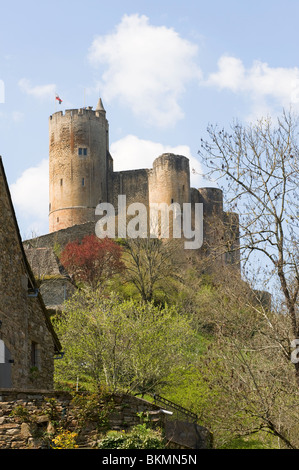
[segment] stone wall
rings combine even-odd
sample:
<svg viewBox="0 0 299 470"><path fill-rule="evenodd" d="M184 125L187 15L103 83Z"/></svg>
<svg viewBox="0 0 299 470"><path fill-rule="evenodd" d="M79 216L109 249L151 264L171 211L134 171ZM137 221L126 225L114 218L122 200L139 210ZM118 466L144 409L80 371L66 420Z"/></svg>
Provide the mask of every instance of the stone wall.
<svg viewBox="0 0 299 470"><path fill-rule="evenodd" d="M115 209L115 213L117 214L118 204L118 195L126 195L126 200L127 206L135 202L142 203L148 208L148 170L144 169L134 170L115 172L110 175L109 184L109 202L113 205Z"/></svg>
<svg viewBox="0 0 299 470"><path fill-rule="evenodd" d="M70 394L59 394L44 390L35 390L29 391L12 389L8 390L0 389L0 449L34 449L47 448L47 443L42 439L45 433L50 433L54 430L50 420L51 412L51 405L47 403L46 399L53 399L57 400L57 410L63 418L63 412L69 405L71 398Z"/></svg>
<svg viewBox="0 0 299 470"><path fill-rule="evenodd" d="M186 448L195 449L203 449L212 448L213 444L213 437L208 429L195 423L191 423L186 421L174 420L166 420L164 425L165 435L167 440L172 443L171 448L175 445Z"/></svg>
<svg viewBox="0 0 299 470"><path fill-rule="evenodd" d="M37 237L32 239L26 240L23 243L25 248L35 248L46 247L51 248L58 252L64 248L68 242L78 241L82 240L84 236L93 234L95 236L95 222L90 222L79 225L76 225L54 232Z"/></svg>
<svg viewBox="0 0 299 470"><path fill-rule="evenodd" d="M65 392L52 392L40 390L8 390L0 389L0 449L41 449L49 447L47 436L54 435L54 422L58 423L58 427L62 427L78 434L77 441L80 448L95 448L100 436L108 430L127 430L140 423L140 413L147 416L153 426L158 426L165 430L166 439L169 441L168 446L172 448L209 448L212 444L211 435L207 429L190 423L181 424L177 421L167 422L167 416L159 406L142 399L130 395L122 394L107 395L104 399L106 406L99 405L96 413L92 414L91 410L84 414L83 405L82 409L72 394ZM100 428L98 420L101 410L108 410ZM85 397L77 393L76 398Z"/></svg>

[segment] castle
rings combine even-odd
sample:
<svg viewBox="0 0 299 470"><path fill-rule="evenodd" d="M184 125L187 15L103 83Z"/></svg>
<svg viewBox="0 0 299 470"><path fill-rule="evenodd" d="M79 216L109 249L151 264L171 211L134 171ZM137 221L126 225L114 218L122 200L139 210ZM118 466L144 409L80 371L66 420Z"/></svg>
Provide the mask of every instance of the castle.
<svg viewBox="0 0 299 470"><path fill-rule="evenodd" d="M109 151L109 126L102 100L99 99L96 109L89 107L56 112L49 119L49 233L96 221L95 210L98 204L110 202L117 210L118 196L125 195L127 207L134 202L142 203L147 209L153 203L160 204L165 202L168 206L177 202L181 208L184 203L190 203L193 209L196 203L203 203L204 233L204 246L202 251L209 252L217 247L225 264L238 263L238 219L237 214L223 211L223 195L220 189L211 187L198 189L190 187L190 176L189 159L184 156L167 153L155 158L152 169L144 169L121 171L113 171L113 159Z"/></svg>
<svg viewBox="0 0 299 470"><path fill-rule="evenodd" d="M50 196L49 215L49 231L53 232L61 229L95 220L95 207L102 202L109 202L116 208L118 195L126 195L127 206L135 202L141 203L148 207L150 203L165 203L169 205L174 202L181 204L190 202L191 196L189 160L183 156L165 154L159 157L154 161L152 169L145 169L114 172L113 167L113 160L109 151L109 128L101 98L94 112L91 107L80 109L66 110L65 114L58 112L49 117L49 137L50 141L49 152Z"/></svg>
<svg viewBox="0 0 299 470"><path fill-rule="evenodd" d="M113 159L109 151L109 128L105 110L101 98L95 110L90 107L56 112L49 117L49 233L23 242L27 257L35 275L42 282L40 289L48 309L55 311L72 293L72 286L56 255L56 249L62 250L68 242L82 240L84 236L96 233L96 207L103 202L112 204L117 215L119 194L125 196L127 208L134 203L141 203L147 208L154 203L165 203L169 207L175 203L181 206L188 202L193 210L195 203L202 203L203 211L203 243L199 249L183 250L188 263L195 261L200 267L201 272L207 272L211 269L221 273L224 267L232 268L238 276L240 272L239 221L237 213L223 211L223 192L220 188L208 187L198 189L190 187L190 176L189 159L184 156L167 153L159 156L154 160L152 168L121 171L113 171ZM194 228L194 210L190 218Z"/></svg>

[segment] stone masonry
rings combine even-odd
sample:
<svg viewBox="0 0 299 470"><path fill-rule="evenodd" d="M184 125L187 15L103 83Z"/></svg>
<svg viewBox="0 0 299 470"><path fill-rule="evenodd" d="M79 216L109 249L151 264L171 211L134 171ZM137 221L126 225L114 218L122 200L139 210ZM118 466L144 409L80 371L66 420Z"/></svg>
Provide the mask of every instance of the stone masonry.
<svg viewBox="0 0 299 470"><path fill-rule="evenodd" d="M34 277L24 251L17 223L1 158L0 159L0 290L0 387L7 388L15 387L53 389L54 355L60 352L61 346L52 326L42 298L38 292Z"/></svg>
<svg viewBox="0 0 299 470"><path fill-rule="evenodd" d="M153 427L157 426L163 430L169 448L197 449L212 448L212 434L205 428L193 423L167 419L167 416L158 405L130 395L122 394L112 394L106 397L108 407L105 421L99 426L97 418L101 409L105 409L105 403L101 403L94 414L90 413L82 419L82 410L75 401L76 395L66 392L50 392L46 390L33 390L29 392L24 390L0 390L0 449L42 449L49 448L51 438L59 428L77 433L76 442L80 448L96 448L97 442L107 430L128 431L134 426L141 423L142 417L147 417Z"/></svg>

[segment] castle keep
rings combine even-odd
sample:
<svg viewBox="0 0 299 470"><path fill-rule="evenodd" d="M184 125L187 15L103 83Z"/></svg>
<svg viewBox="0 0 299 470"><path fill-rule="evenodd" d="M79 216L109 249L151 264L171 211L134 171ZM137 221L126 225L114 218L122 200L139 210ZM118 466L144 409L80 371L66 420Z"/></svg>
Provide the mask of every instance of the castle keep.
<svg viewBox="0 0 299 470"><path fill-rule="evenodd" d="M223 212L223 195L220 189L211 187L198 189L190 187L190 175L189 160L184 156L167 153L157 157L153 162L152 168L116 172L113 168L113 159L109 151L109 126L102 100L99 99L96 109L90 107L57 112L49 117L49 202L49 229L50 233L96 221L95 210L97 205L106 202L111 203L117 211L118 195L125 195L127 207L134 202L142 203L147 209L153 203L165 203L169 206L173 203L177 203L182 207L183 203L191 203L192 207L197 203L203 203L204 229L204 246L202 251L209 252L215 248L216 244L221 244L222 257L225 263L238 262L238 254L236 250L238 243L238 219L236 214ZM223 249L225 243L228 247L225 254Z"/></svg>
<svg viewBox="0 0 299 470"><path fill-rule="evenodd" d="M94 219L95 208L99 201L107 201L108 193L108 174L111 170L112 160L109 154L108 145L108 123L100 101L95 112L90 108L65 111L65 114L58 112L51 116L49 120L50 139L49 158L49 171L50 179L49 183L50 203L49 207L50 219L50 232L71 226L81 224Z"/></svg>

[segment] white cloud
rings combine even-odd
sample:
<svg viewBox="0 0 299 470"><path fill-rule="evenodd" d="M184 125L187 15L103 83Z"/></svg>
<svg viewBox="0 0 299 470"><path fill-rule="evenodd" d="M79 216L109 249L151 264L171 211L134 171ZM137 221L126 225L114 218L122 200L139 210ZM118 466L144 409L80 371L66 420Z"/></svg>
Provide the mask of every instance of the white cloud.
<svg viewBox="0 0 299 470"><path fill-rule="evenodd" d="M23 78L21 79L20 79L18 83L21 90L26 93L39 99L54 99L55 94L56 86L55 84L51 84L32 86L29 80Z"/></svg>
<svg viewBox="0 0 299 470"><path fill-rule="evenodd" d="M209 76L206 85L218 87L220 89L228 89L236 93L247 93L252 100L254 115L266 110L271 112L272 107L278 106L287 108L291 105L299 106L299 68L270 67L267 63L256 60L250 68L246 69L243 63L240 59L230 56L222 56L218 62L218 71Z"/></svg>
<svg viewBox="0 0 299 470"><path fill-rule="evenodd" d="M98 85L101 89L101 94L107 103L116 98L132 110L135 115L154 125L161 126L171 126L183 117L183 112L179 105L179 99L184 92L187 84L192 80L198 80L201 76L201 72L196 64L197 46L182 38L173 29L162 26L154 26L149 23L149 19L145 16L133 15L129 16L125 15L113 34L96 37L91 46L89 53L89 60L93 66L104 65L105 69Z"/></svg>
<svg viewBox="0 0 299 470"><path fill-rule="evenodd" d="M17 180L16 182L10 185L10 190L12 199L16 212L19 223L22 221L22 226L26 232L25 236L30 237L32 231L39 234L47 232L48 224L49 183L48 160L44 159L37 166L26 169Z"/></svg>
<svg viewBox="0 0 299 470"><path fill-rule="evenodd" d="M166 145L156 142L140 139L133 135L129 135L111 144L111 154L114 161L114 170L117 171L147 168L152 168L153 161L159 156L164 153L173 153L178 155L182 155L189 158L191 187L196 187L205 186L207 182L203 181L200 162L191 153L190 147L186 145L174 146ZM196 174L191 173L194 167Z"/></svg>
<svg viewBox="0 0 299 470"><path fill-rule="evenodd" d="M236 92L241 90L244 85L245 77L245 68L241 60L234 57L222 56L218 62L218 72L211 74L207 82L208 85L214 85L220 89L227 88L231 90Z"/></svg>

